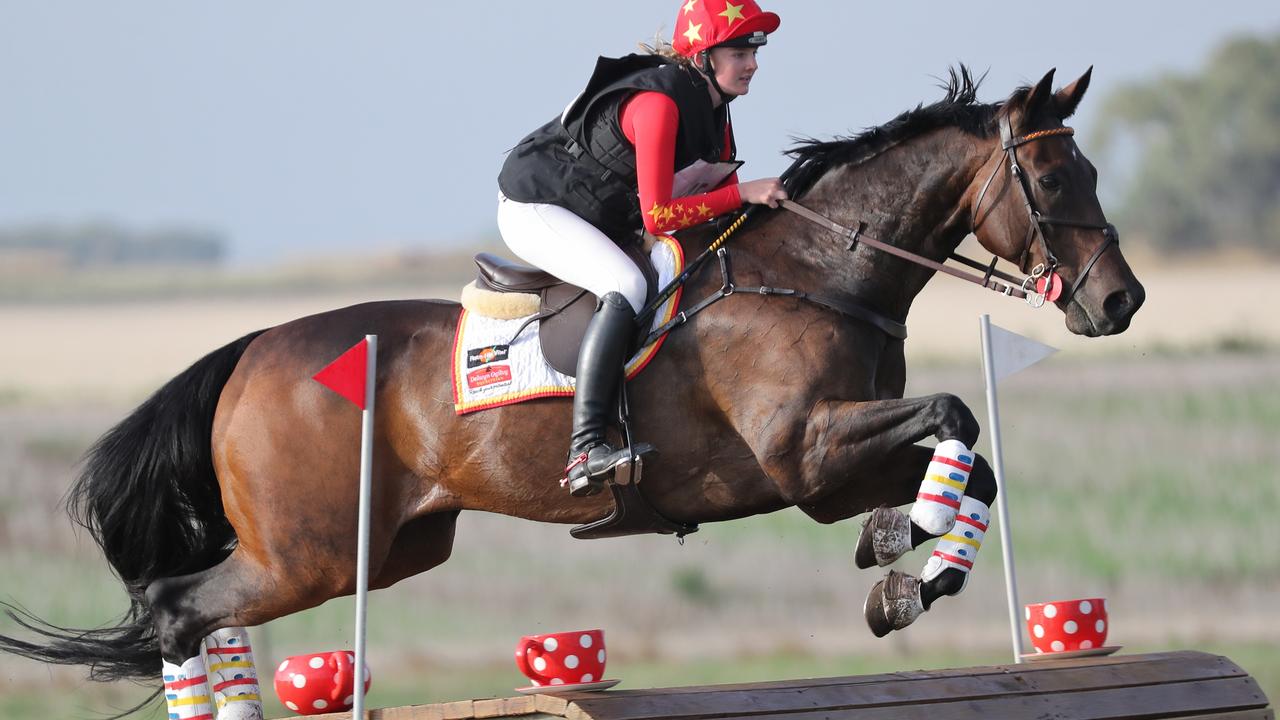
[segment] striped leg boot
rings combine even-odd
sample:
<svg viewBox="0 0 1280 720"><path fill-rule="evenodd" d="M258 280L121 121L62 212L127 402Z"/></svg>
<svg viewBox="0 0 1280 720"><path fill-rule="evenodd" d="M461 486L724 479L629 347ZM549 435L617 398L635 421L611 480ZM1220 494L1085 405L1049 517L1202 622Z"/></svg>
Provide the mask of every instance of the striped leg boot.
<svg viewBox="0 0 1280 720"><path fill-rule="evenodd" d="M974 460L974 454L959 440L946 440L938 444L910 513L910 519L919 527L934 536L941 536L952 528L960 508Z"/></svg>
<svg viewBox="0 0 1280 720"><path fill-rule="evenodd" d="M260 720L264 717L261 701L259 683L254 665L248 632L245 628L234 627L217 630L205 639L205 651L209 659L208 674L217 710L217 720Z"/></svg>
<svg viewBox="0 0 1280 720"><path fill-rule="evenodd" d="M205 663L202 655L197 655L179 666L164 661L162 667L164 690L169 720L214 720L213 709L207 682Z"/></svg>
<svg viewBox="0 0 1280 720"><path fill-rule="evenodd" d="M971 497L964 497L953 528L939 540L921 575L921 581L930 582L950 567L956 569L964 573L964 580L957 593L963 590L967 583L972 567L982 543L990 521L990 509L988 505Z"/></svg>
<svg viewBox="0 0 1280 720"><path fill-rule="evenodd" d="M916 620L940 594L954 595L964 590L989 523L990 509L984 502L966 496L962 500L952 528L940 538L919 579L894 571L875 585L864 603L864 616L875 637L883 637L893 630L901 630ZM928 587L948 570L953 569L960 573L959 577L950 576L940 581L938 587Z"/></svg>

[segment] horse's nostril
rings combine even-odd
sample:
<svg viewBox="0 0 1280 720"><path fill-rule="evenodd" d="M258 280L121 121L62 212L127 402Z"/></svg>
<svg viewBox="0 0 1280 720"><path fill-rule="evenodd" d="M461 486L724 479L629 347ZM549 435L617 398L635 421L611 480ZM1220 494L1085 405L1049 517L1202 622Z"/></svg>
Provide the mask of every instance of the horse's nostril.
<svg viewBox="0 0 1280 720"><path fill-rule="evenodd" d="M1113 319L1123 318L1134 309L1134 300L1128 291L1118 291L1109 295L1104 301L1103 308L1106 317Z"/></svg>

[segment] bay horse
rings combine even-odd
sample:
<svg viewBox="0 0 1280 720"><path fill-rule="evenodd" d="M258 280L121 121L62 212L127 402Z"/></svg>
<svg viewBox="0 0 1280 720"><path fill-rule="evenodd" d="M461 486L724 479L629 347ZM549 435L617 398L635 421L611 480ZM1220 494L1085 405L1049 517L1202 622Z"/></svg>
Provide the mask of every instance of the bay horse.
<svg viewBox="0 0 1280 720"><path fill-rule="evenodd" d="M205 357L170 381L94 445L67 500L72 517L90 530L129 593L130 610L119 626L84 631L52 627L25 613L14 617L42 636L38 642L0 637L0 649L49 662L90 665L94 679L152 678L163 661L179 665L198 655L203 639L220 629L261 624L355 591L359 411L310 377L364 334L378 334L380 347L369 570L371 588L384 588L448 560L459 512L478 509L548 523L589 523L610 513L608 494L579 500L560 488L571 407L564 399L543 399L460 416L454 412L450 361L459 307L454 301L422 300L362 304L292 321L236 340ZM661 515L685 524L731 520L797 506L819 523L832 523L875 510L859 541L859 565L883 564L937 536L892 508L913 502L935 450L919 443L931 437L974 447L980 426L968 407L952 394L905 398L904 341L873 321L800 299L741 293L712 305L670 336L650 367L629 384L632 423L662 453L646 464L645 494ZM868 234L941 263L971 231L992 254L1021 266L1050 263L1071 288L1055 300L1071 333L1097 337L1124 332L1146 296L1117 245L1096 196L1097 173L1063 125L1085 95L1092 70L1056 92L1052 73L995 104L980 103L971 73L961 65L942 99L851 138L802 141L790 152L802 161L791 196L822 216L851 226L864 220ZM773 210L747 225L730 243L735 279L745 285L786 286L867 309L898 324L936 270L840 237L796 214ZM939 598L962 590L968 574L951 567L925 581L897 572L875 586L863 611L877 636L905 627ZM997 493L988 462L975 455L965 495L989 506ZM676 236L688 256L708 246L715 230L701 225ZM714 272L692 277L685 298L709 296L722 282Z"/></svg>

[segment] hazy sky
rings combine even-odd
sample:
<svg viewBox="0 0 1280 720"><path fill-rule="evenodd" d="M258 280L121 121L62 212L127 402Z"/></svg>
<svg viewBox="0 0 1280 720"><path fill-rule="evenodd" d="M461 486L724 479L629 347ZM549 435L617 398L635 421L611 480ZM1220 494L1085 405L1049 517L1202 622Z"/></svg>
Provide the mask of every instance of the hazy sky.
<svg viewBox="0 0 1280 720"><path fill-rule="evenodd" d="M670 36L679 0L492 2L237 0L198 3L185 0L0 0L0 224L110 219L140 230L174 224L218 229L231 239L235 260L244 263L406 246L457 246L494 234L495 177L504 152L528 131L558 112L581 88L597 54L624 54L658 31ZM750 94L733 105L744 179L780 173L790 136L844 133L883 122L907 107L939 97L935 78L959 61L989 74L980 97L992 101L1057 66L1061 85L1096 65L1093 87L1075 123L1085 152L1097 100L1121 83L1165 71L1195 69L1228 34L1280 31L1280 2L1221 0L1210 3L1079 0L1054 3L791 0L764 4L784 18L781 28L761 54L761 68Z"/></svg>

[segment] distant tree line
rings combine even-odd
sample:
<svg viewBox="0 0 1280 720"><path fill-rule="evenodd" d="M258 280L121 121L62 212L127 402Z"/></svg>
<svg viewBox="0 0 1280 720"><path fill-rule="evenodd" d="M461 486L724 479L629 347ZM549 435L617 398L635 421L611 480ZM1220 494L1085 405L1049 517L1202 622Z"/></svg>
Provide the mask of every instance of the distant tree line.
<svg viewBox="0 0 1280 720"><path fill-rule="evenodd" d="M1186 74L1169 74L1121 87L1107 97L1100 116L1101 159L1112 165L1128 166L1128 182L1118 216L1122 229L1136 232L1158 248L1173 252L1190 250L1243 248L1280 256L1280 33L1269 36L1236 38L1219 47L1202 70Z"/></svg>
<svg viewBox="0 0 1280 720"><path fill-rule="evenodd" d="M227 255L227 240L219 233L204 229L176 228L139 231L108 223L89 223L78 225L35 225L11 228L0 228L0 257L19 258L42 258L45 264L77 269L107 266L148 265L213 265L221 262Z"/></svg>

